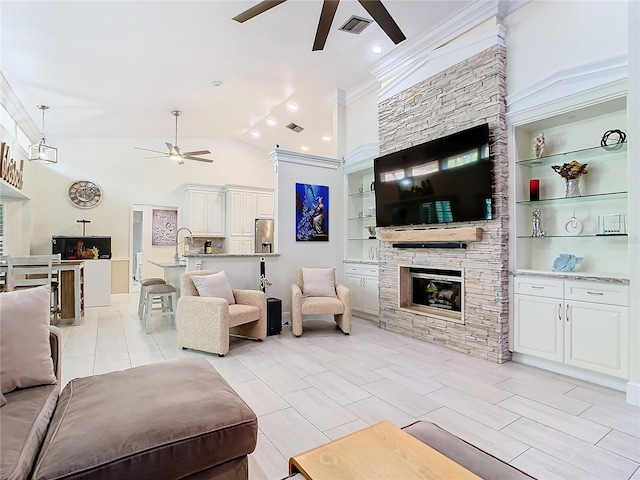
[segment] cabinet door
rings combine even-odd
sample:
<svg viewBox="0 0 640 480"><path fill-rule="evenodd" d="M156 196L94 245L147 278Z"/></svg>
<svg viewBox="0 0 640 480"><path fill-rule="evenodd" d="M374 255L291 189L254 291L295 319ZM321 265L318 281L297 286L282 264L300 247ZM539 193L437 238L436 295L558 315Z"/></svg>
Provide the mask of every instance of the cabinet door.
<svg viewBox="0 0 640 480"><path fill-rule="evenodd" d="M247 254L251 254L254 253L254 242L253 238L243 238L242 241L241 253Z"/></svg>
<svg viewBox="0 0 640 480"><path fill-rule="evenodd" d="M229 222L230 228L229 235L243 235L242 226L242 205L243 205L241 192L229 192L229 213L230 217Z"/></svg>
<svg viewBox="0 0 640 480"><path fill-rule="evenodd" d="M233 236L229 237L229 246L228 253L233 254L242 253L242 240L244 240L240 237L236 237Z"/></svg>
<svg viewBox="0 0 640 480"><path fill-rule="evenodd" d="M257 214L256 197L255 193L242 192L241 209L241 233L244 235L249 235L254 233L255 223L255 219Z"/></svg>
<svg viewBox="0 0 640 480"><path fill-rule="evenodd" d="M374 315L379 315L379 298L378 285L379 283L377 278L368 277L364 276L363 279L364 286L363 293L363 304L365 312Z"/></svg>
<svg viewBox="0 0 640 480"><path fill-rule="evenodd" d="M274 215L274 194L261 194L257 194L257 205L256 218L272 218Z"/></svg>
<svg viewBox="0 0 640 480"><path fill-rule="evenodd" d="M360 275L345 275L345 286L349 289L351 302L352 310L364 311L363 298L363 294L364 290L363 285L363 277Z"/></svg>
<svg viewBox="0 0 640 480"><path fill-rule="evenodd" d="M194 235L203 234L207 234L208 196L208 192L204 191L190 191L189 196L189 213L188 226Z"/></svg>
<svg viewBox="0 0 640 480"><path fill-rule="evenodd" d="M523 353L535 355L539 357L561 362L563 361L563 312L564 304L563 300L515 294L514 299L514 340L513 351Z"/></svg>
<svg viewBox="0 0 640 480"><path fill-rule="evenodd" d="M628 368L628 307L573 301L567 301L566 306L565 355L565 363L606 374L619 377L627 378Z"/></svg>
<svg viewBox="0 0 640 480"><path fill-rule="evenodd" d="M207 233L210 235L216 235L225 236L225 198L222 193L212 192L208 194L207 201Z"/></svg>

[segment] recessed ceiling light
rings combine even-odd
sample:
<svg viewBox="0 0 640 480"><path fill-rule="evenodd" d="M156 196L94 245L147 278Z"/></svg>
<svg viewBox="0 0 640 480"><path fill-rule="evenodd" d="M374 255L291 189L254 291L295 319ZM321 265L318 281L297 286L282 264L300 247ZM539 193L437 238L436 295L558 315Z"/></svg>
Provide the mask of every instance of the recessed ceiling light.
<svg viewBox="0 0 640 480"><path fill-rule="evenodd" d="M292 112L294 112L298 110L298 108L297 104L291 102L287 104L287 109Z"/></svg>
<svg viewBox="0 0 640 480"><path fill-rule="evenodd" d="M218 80L215 80L211 82L211 84L212 86L219 87L223 85L223 82Z"/></svg>
<svg viewBox="0 0 640 480"><path fill-rule="evenodd" d="M268 125L273 127L277 125L277 121L276 120L272 118L268 118L266 121Z"/></svg>
<svg viewBox="0 0 640 480"><path fill-rule="evenodd" d="M255 131L251 131L251 136L256 139L260 137L260 133L259 132L254 130Z"/></svg>
<svg viewBox="0 0 640 480"><path fill-rule="evenodd" d="M322 140L326 142L330 142L331 141L331 137L327 135L323 135L325 136L322 136Z"/></svg>
<svg viewBox="0 0 640 480"><path fill-rule="evenodd" d="M379 54L383 52L383 48L379 45L374 45L371 49L374 54Z"/></svg>
<svg viewBox="0 0 640 480"><path fill-rule="evenodd" d="M309 147L305 145L304 145L301 147L303 151L309 151Z"/></svg>

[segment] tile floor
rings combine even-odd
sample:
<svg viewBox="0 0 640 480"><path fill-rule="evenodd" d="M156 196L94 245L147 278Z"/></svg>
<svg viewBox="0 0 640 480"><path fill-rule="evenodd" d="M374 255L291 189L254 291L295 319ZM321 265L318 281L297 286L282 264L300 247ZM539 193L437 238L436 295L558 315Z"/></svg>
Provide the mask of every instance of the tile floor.
<svg viewBox="0 0 640 480"><path fill-rule="evenodd" d="M259 416L258 448L250 456L250 479L274 479L286 477L288 457L385 419L401 427L420 419L432 421L480 448L538 478L640 479L640 409L626 404L623 393L520 364L495 364L378 329L374 323L356 318L351 336L342 335L331 322L305 321L303 337L294 338L290 330L261 342L233 339L229 353L225 358L182 350L177 346L175 331L160 313L154 314L152 334L146 335L137 317L138 294L112 295L112 306L88 309L82 326L63 325L63 384L76 377L98 374L186 356L202 356L210 362Z"/></svg>

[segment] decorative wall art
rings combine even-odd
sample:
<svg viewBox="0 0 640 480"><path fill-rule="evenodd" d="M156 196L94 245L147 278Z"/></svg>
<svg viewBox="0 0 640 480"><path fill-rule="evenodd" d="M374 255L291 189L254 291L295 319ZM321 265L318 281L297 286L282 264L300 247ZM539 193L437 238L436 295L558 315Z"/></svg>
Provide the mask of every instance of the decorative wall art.
<svg viewBox="0 0 640 480"><path fill-rule="evenodd" d="M153 209L152 228L152 246L175 246L177 238L176 235L177 228L177 210L159 210Z"/></svg>
<svg viewBox="0 0 640 480"><path fill-rule="evenodd" d="M329 241L329 187L316 185L296 183L296 241Z"/></svg>

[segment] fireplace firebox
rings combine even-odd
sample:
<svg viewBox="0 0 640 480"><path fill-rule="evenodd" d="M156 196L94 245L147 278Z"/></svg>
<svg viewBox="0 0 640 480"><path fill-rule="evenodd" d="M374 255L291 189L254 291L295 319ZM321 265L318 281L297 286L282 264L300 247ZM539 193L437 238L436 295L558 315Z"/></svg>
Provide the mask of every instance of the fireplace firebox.
<svg viewBox="0 0 640 480"><path fill-rule="evenodd" d="M462 269L409 266L400 266L399 299L399 308L419 314L436 317L459 323L464 323L464 278Z"/></svg>

